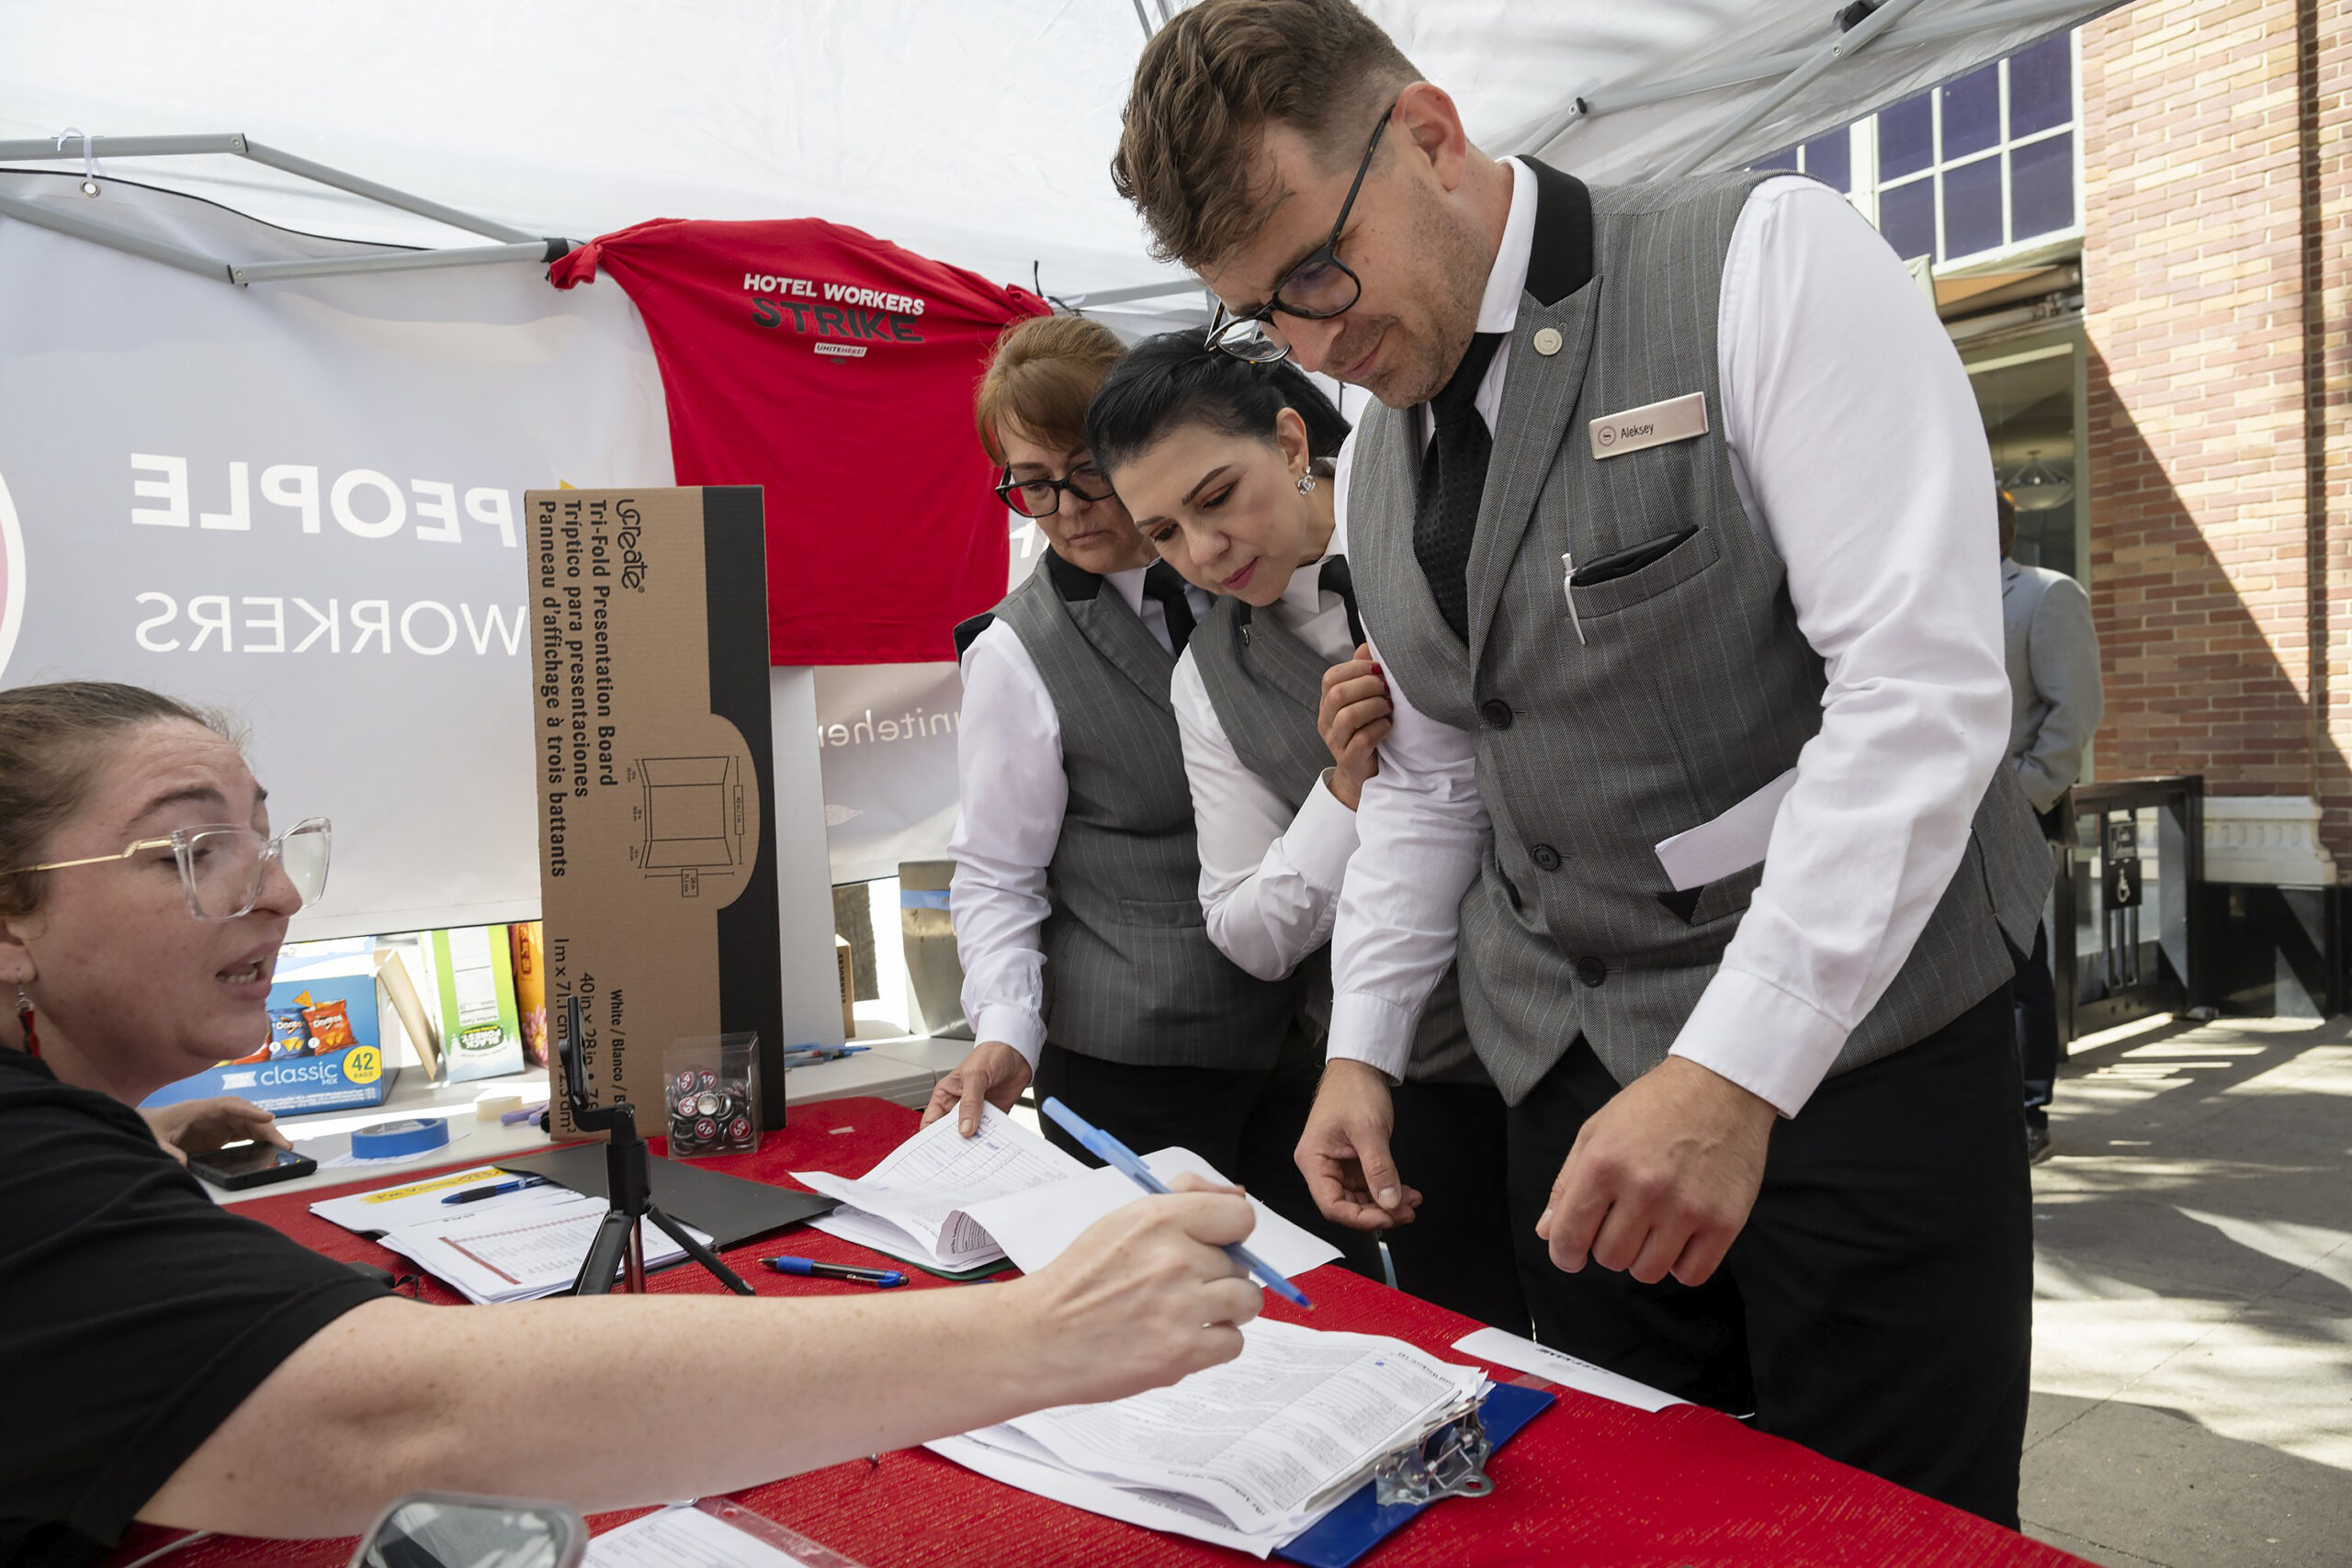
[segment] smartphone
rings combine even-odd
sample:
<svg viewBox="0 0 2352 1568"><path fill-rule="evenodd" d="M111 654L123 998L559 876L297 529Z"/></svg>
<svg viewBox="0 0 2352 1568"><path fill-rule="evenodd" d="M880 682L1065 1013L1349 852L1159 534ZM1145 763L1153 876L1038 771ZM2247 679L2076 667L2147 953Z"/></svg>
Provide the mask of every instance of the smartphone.
<svg viewBox="0 0 2352 1568"><path fill-rule="evenodd" d="M188 1168L203 1179L227 1190L242 1190L313 1174L318 1167L314 1158L269 1145L253 1142L189 1156Z"/></svg>

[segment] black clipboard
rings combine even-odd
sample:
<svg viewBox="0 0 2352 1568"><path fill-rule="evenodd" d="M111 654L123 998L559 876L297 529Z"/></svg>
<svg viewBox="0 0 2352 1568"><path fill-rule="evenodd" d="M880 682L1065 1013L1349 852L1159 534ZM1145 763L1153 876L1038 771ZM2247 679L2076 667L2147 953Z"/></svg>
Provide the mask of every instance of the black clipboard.
<svg viewBox="0 0 2352 1568"><path fill-rule="evenodd" d="M724 1250L760 1235L828 1213L838 1205L835 1199L746 1179L665 1158L648 1156L651 1200L673 1218L712 1236L714 1247ZM587 1196L606 1200L606 1151L601 1143L575 1145L494 1163L499 1170L540 1177Z"/></svg>

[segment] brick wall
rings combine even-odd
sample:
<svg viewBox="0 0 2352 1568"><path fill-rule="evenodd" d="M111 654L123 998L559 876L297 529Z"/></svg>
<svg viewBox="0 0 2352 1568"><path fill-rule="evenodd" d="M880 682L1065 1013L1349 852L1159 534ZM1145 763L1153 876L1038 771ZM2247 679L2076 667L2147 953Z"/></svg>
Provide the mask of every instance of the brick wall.
<svg viewBox="0 0 2352 1568"><path fill-rule="evenodd" d="M2100 778L2202 772L2214 794L2318 795L2331 852L2352 865L2352 439L2345 430L2350 180L2346 89L2352 85L2352 0L2138 0L2084 29L2083 72L2091 591L2108 670L2108 717L2096 743Z"/></svg>

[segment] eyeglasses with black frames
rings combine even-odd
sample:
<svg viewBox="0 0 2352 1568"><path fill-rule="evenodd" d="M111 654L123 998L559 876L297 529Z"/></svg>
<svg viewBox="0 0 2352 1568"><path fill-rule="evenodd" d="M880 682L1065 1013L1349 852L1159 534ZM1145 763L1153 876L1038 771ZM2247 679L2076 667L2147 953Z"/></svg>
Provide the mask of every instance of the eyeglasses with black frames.
<svg viewBox="0 0 2352 1568"><path fill-rule="evenodd" d="M1015 479L1009 468L1003 471L994 491L1011 510L1025 517L1034 518L1053 514L1059 508L1061 492L1067 491L1083 501L1091 502L1110 500L1115 491L1100 468L1090 462L1076 466L1066 475L1057 479L1042 478Z"/></svg>
<svg viewBox="0 0 2352 1568"><path fill-rule="evenodd" d="M1344 313L1357 303L1363 290L1360 277L1338 257L1336 250L1396 104L1393 100L1374 129L1336 220L1325 243L1284 274L1277 282L1268 303L1258 310L1238 316L1227 312L1221 303L1207 336L1209 345L1252 363L1270 363L1288 356L1293 347L1274 318L1278 313L1302 320L1326 320Z"/></svg>

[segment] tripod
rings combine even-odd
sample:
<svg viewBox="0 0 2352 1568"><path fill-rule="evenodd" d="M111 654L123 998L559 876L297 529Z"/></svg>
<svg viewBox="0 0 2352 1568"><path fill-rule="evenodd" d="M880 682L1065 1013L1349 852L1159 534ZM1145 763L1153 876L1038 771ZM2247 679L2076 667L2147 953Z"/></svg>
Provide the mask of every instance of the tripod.
<svg viewBox="0 0 2352 1568"><path fill-rule="evenodd" d="M616 1274L625 1271L620 1289L629 1293L645 1292L644 1256L640 1221L650 1221L682 1247L688 1256L736 1294L749 1296L756 1292L710 1249L651 1201L648 1146L635 1128L633 1105L624 1100L604 1109L594 1108L585 1094L582 1043L585 1032L582 1003L576 992L566 998L565 1035L559 1046L568 1108L574 1124L587 1131L607 1130L607 1185L610 1205L575 1280L572 1293L582 1296L612 1293Z"/></svg>

